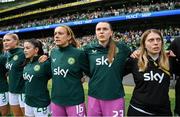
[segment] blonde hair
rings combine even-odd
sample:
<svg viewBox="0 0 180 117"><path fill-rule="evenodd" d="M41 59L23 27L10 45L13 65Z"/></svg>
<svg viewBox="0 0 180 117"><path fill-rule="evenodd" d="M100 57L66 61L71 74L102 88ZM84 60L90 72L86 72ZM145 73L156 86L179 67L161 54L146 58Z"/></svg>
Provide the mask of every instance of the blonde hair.
<svg viewBox="0 0 180 117"><path fill-rule="evenodd" d="M63 25L58 27L62 27L66 29L68 35L70 35L71 39L69 40L69 44L73 45L75 47L79 48L80 47L80 43L78 43L78 42L75 38L75 36L72 30L69 26Z"/></svg>
<svg viewBox="0 0 180 117"><path fill-rule="evenodd" d="M13 39L17 41L17 44L15 45L19 45L19 38L17 34L13 33L8 33L3 36L9 36Z"/></svg>
<svg viewBox="0 0 180 117"><path fill-rule="evenodd" d="M153 32L154 33L158 34L160 36L162 43L160 54L159 56L160 58L158 62L158 64L160 68L161 69L167 71L169 71L169 61L164 49L164 44L163 37L160 31L156 29L151 29L147 30L143 33L141 37L140 50L140 55L138 61L139 72L140 71L145 71L147 69L148 63L149 62L147 58L148 54L146 49L145 46L145 42L147 38L148 35Z"/></svg>

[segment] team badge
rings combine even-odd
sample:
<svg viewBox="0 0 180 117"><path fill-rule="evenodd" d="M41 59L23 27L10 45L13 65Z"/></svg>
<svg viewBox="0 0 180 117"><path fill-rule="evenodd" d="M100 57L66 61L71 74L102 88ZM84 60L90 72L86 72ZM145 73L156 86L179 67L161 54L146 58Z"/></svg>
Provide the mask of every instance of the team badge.
<svg viewBox="0 0 180 117"><path fill-rule="evenodd" d="M13 59L14 61L18 60L18 55L14 55Z"/></svg>
<svg viewBox="0 0 180 117"><path fill-rule="evenodd" d="M68 63L71 65L75 63L75 59L72 57L71 57L68 59Z"/></svg>
<svg viewBox="0 0 180 117"><path fill-rule="evenodd" d="M40 69L40 65L35 65L34 67L34 71L39 71Z"/></svg>

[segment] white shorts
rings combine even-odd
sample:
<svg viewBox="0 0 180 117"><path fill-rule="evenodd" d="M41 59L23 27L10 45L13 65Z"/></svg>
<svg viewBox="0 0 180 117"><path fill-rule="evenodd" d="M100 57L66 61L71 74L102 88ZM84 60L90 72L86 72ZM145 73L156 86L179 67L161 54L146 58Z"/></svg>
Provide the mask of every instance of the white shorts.
<svg viewBox="0 0 180 117"><path fill-rule="evenodd" d="M8 104L9 101L8 96L8 92L4 92L6 93L0 93L0 106L4 106Z"/></svg>
<svg viewBox="0 0 180 117"><path fill-rule="evenodd" d="M25 116L33 116L38 117L40 116L44 117L48 117L50 114L50 106L40 108L34 107L28 106L30 105L25 104Z"/></svg>
<svg viewBox="0 0 180 117"><path fill-rule="evenodd" d="M20 94L10 93L9 91L9 104L12 105L20 105L21 108L25 107L25 94Z"/></svg>

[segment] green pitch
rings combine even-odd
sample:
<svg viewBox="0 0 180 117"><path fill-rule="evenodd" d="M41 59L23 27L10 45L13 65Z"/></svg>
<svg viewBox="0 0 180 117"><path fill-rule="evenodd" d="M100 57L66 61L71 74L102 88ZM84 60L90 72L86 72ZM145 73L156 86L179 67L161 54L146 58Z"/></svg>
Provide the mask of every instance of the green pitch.
<svg viewBox="0 0 180 117"><path fill-rule="evenodd" d="M125 94L125 103L126 109L125 109L127 113L128 105L129 107L129 102L131 98L134 87L132 86L124 86ZM172 113L174 111L175 99L175 93L174 89L170 89L169 94L171 103L171 107ZM86 83L82 84L84 85L85 97L87 103L87 96L88 88L88 84Z"/></svg>
<svg viewBox="0 0 180 117"><path fill-rule="evenodd" d="M124 86L126 96L125 94L125 99L126 113L128 108L128 107L130 99L131 99L132 93L134 87L132 86ZM174 111L175 99L175 93L174 89L170 89L169 94L171 102L171 106L172 112ZM84 86L85 96L85 101L87 105L87 99L88 87L88 83L85 82L83 85ZM51 92L51 86L52 88L51 82L52 84L51 79L48 84L49 91ZM10 115L12 115L11 113Z"/></svg>

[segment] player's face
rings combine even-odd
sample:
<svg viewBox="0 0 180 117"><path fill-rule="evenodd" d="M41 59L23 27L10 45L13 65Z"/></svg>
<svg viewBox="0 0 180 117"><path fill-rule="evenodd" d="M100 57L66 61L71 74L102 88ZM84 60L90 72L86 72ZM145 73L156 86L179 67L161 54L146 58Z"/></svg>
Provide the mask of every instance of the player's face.
<svg viewBox="0 0 180 117"><path fill-rule="evenodd" d="M101 22L97 24L96 27L96 35L98 40L102 43L109 41L110 37L112 36L113 32L111 29L109 24L104 22Z"/></svg>
<svg viewBox="0 0 180 117"><path fill-rule="evenodd" d="M8 50L16 48L17 46L18 41L14 39L13 39L11 35L5 35L3 38L3 45L5 50Z"/></svg>
<svg viewBox="0 0 180 117"><path fill-rule="evenodd" d="M25 57L31 59L35 56L36 56L38 52L38 48L35 48L34 45L29 42L24 42L24 49Z"/></svg>
<svg viewBox="0 0 180 117"><path fill-rule="evenodd" d="M61 47L65 47L69 45L70 36L68 35L67 30L63 27L57 27L54 32L54 41L56 45Z"/></svg>
<svg viewBox="0 0 180 117"><path fill-rule="evenodd" d="M162 40L160 36L161 35L156 34L158 33L151 32L147 37L145 41L145 47L148 53L153 55L158 54L160 53L162 45Z"/></svg>

